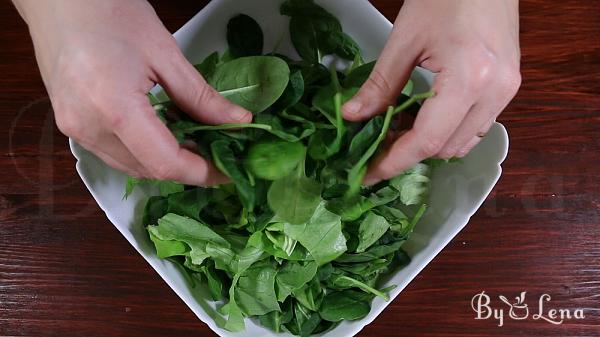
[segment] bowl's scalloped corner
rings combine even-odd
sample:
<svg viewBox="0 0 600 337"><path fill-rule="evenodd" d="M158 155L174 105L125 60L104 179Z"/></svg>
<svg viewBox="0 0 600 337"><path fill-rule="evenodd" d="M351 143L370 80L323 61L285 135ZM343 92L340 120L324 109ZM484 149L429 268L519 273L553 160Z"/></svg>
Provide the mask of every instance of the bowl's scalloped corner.
<svg viewBox="0 0 600 337"><path fill-rule="evenodd" d="M502 135L502 139L503 151L499 159L498 160L498 165L500 166L507 160L510 149L510 139L509 135L508 130L505 125L499 122L495 122L494 125L495 127L500 128Z"/></svg>

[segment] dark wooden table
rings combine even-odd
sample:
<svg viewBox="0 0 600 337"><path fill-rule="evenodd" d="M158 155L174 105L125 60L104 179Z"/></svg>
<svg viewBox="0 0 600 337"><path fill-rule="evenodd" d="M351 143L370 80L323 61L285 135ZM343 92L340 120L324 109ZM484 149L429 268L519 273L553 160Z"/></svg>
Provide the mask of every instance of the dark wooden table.
<svg viewBox="0 0 600 337"><path fill-rule="evenodd" d="M499 120L508 127L512 143L502 179L491 196L465 229L360 336L600 336L600 13L597 0L558 1L524 0L522 6L523 87L518 96ZM0 125L4 131L0 132L0 336L215 336L206 326L200 322L110 224L96 205L76 174L66 138L60 135L54 126L49 102L38 72L26 27L8 1L0 2ZM544 292L552 297L543 311L553 308L584 309L585 320L570 319L559 326L530 318L519 322L506 317L502 328L492 319L476 321L470 298L483 291L492 295L495 307L502 308L497 296L502 294L512 299L525 290L532 314L537 313L537 301ZM206 1L152 1L170 30L176 30L204 5ZM399 1L374 0L375 5L392 19L399 9Z"/></svg>

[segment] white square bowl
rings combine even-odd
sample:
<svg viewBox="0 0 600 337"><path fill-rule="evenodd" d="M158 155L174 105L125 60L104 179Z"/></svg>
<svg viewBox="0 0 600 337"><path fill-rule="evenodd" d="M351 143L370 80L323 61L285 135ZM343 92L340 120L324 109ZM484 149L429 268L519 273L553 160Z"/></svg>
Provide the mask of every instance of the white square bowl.
<svg viewBox="0 0 600 337"><path fill-rule="evenodd" d="M471 153L459 163L444 166L434 171L430 201L430 207L410 238L403 247L413 259L410 264L388 276L382 286L397 285L390 295L392 301L407 285L449 242L467 223L469 219L481 205L501 175L500 165L506 157L508 148L508 136L502 125L496 123L485 139ZM277 334L262 327L251 320L246 320L246 332L232 333L217 327L215 320L219 317L216 311L217 303L211 301L207 289L203 287L192 288L176 266L167 261L159 259L145 229L141 223L141 212L148 197L155 192L148 188L137 189L127 200L122 200L126 175L107 167L103 162L71 140L71 149L77 160L76 168L84 183L108 218L130 243L148 262L192 311L218 335L224 337L260 337L292 336L288 334ZM282 0L213 0L174 35L190 62L196 63L215 50L224 51L226 47L226 26L229 19L239 13L250 15L259 22L265 34L265 51L270 51L278 44L277 52L292 56L297 56L290 41L287 18L278 13ZM317 2L340 19L345 31L356 39L362 49L366 60L376 59L383 48L393 25L366 0L323 0ZM354 336L381 313L389 303L377 297L368 316L360 320L342 323L334 329L319 335L325 337L345 337ZM432 82L433 74L418 68L413 75L417 92L426 91Z"/></svg>

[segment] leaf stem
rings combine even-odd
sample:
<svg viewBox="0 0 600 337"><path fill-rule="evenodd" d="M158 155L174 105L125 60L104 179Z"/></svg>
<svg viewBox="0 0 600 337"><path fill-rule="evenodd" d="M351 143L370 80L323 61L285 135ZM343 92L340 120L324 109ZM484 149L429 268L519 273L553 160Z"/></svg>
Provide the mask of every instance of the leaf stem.
<svg viewBox="0 0 600 337"><path fill-rule="evenodd" d="M414 104L421 100L429 98L435 96L435 93L430 91L425 93L417 94L413 96L398 107L394 108L393 112L393 116L407 109Z"/></svg>
<svg viewBox="0 0 600 337"><path fill-rule="evenodd" d="M328 124L322 123L314 123L315 127L319 129L331 129L329 130L337 129L335 125Z"/></svg>
<svg viewBox="0 0 600 337"><path fill-rule="evenodd" d="M195 132L200 131L220 131L238 129L247 129L249 128L266 130L271 132L272 128L270 125L262 124L251 124L245 123L247 124L236 124L210 125L201 125L184 129L183 131L187 133Z"/></svg>
<svg viewBox="0 0 600 337"><path fill-rule="evenodd" d="M350 277L346 276L342 276L339 278L343 279L364 291L369 292L376 296L380 297L386 301L390 300L389 296L383 292L373 288L366 284Z"/></svg>
<svg viewBox="0 0 600 337"><path fill-rule="evenodd" d="M385 138L389 129L394 112L394 107L390 106L387 111L381 131L377 139L371 145L356 164L349 172L348 177L350 184L350 188L348 191L347 195L352 195L356 194L359 190L363 179L366 172L366 166L368 161L376 152L382 142Z"/></svg>
<svg viewBox="0 0 600 337"><path fill-rule="evenodd" d="M220 91L219 92L222 96L227 97L236 94L241 93L252 90L256 88L260 87L260 84L252 84L254 85L250 85L238 88Z"/></svg>

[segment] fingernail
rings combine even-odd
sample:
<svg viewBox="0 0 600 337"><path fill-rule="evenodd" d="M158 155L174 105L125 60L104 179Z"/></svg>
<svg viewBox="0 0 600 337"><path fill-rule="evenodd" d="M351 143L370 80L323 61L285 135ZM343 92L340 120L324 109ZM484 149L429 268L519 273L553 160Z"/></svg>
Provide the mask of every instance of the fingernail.
<svg viewBox="0 0 600 337"><path fill-rule="evenodd" d="M232 109L229 113L230 117L236 121L241 122L239 123L246 122L250 122L252 119L252 114L248 111L244 109L237 107Z"/></svg>
<svg viewBox="0 0 600 337"><path fill-rule="evenodd" d="M364 179L363 182L364 185L368 186L372 186L376 184L382 180L380 178L373 175L371 175L367 174Z"/></svg>
<svg viewBox="0 0 600 337"><path fill-rule="evenodd" d="M352 100L350 101L344 105L344 110L346 114L355 116L358 115L361 110L363 106L362 102L356 100Z"/></svg>

